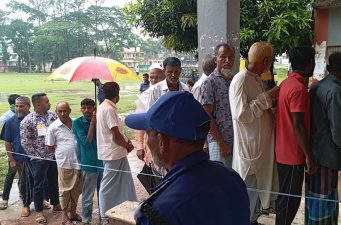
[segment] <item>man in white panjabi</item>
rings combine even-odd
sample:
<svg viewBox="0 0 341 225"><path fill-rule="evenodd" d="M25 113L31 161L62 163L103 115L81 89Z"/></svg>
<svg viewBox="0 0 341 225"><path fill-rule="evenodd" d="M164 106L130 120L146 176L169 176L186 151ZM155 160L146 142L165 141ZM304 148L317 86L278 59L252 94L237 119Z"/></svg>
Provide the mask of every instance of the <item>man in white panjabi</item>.
<svg viewBox="0 0 341 225"><path fill-rule="evenodd" d="M273 107L279 92L279 88L275 87L267 92L263 89L261 78L261 74L269 69L273 60L273 49L270 43L266 42L256 42L250 48L248 55L249 63L244 70L235 75L230 85L229 96L233 122L234 135L233 158L232 168L238 172L246 184L248 188L270 191L278 191L278 179L277 170L275 162L274 147L275 135L273 114L270 109ZM251 219L251 225L258 224L257 207L259 199L263 209L269 209L270 203L274 196L267 193L250 190L248 192L250 201Z"/></svg>
<svg viewBox="0 0 341 225"><path fill-rule="evenodd" d="M136 154L139 159L146 162L147 165L151 164L152 158L150 151L150 150L147 145L147 135L145 131L136 130L135 133L135 138L137 146L137 150ZM161 63L155 63L150 66L149 71L149 75L150 85L154 85L165 79L165 75L163 69L163 67ZM147 111L148 109L147 105L151 89L152 88L149 88L140 94L140 95L136 102L136 113L143 113Z"/></svg>

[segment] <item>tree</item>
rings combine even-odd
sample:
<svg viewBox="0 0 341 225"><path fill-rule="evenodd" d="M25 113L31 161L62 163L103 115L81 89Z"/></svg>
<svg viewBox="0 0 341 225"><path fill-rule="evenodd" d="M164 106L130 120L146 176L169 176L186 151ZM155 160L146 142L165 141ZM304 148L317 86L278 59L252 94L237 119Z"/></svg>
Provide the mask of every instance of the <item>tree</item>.
<svg viewBox="0 0 341 225"><path fill-rule="evenodd" d="M89 19L89 32L94 33L94 39L103 41L104 45L103 51L99 52L105 55L104 56L118 59L121 55L121 53L124 47L133 46L137 44L139 37L131 32L131 27L127 25L125 20L124 15L120 9L115 7L90 6L86 11L87 18Z"/></svg>
<svg viewBox="0 0 341 225"><path fill-rule="evenodd" d="M24 12L27 16L27 21L9 19L6 14L0 11L0 29L3 24L6 29L1 29L2 34L11 44L19 56L19 65L23 64L28 65L31 69L31 64L37 66L45 72L48 70L47 65L50 65L50 70L73 58L88 55L93 55L95 47L99 56L111 57L116 59L120 58L123 47L136 47L140 42L140 37L132 32L130 26L126 23L124 15L121 10L116 7L107 7L101 6L103 0L93 0L94 5L88 6L86 0L29 0L25 3L18 1L10 1L9 6L12 12Z"/></svg>
<svg viewBox="0 0 341 225"><path fill-rule="evenodd" d="M20 69L24 68L25 72L31 68L31 52L32 45L29 41L33 34L33 24L17 19L14 19L6 28L6 37L10 40L13 45L13 51L17 53L18 55L18 61Z"/></svg>
<svg viewBox="0 0 341 225"><path fill-rule="evenodd" d="M158 38L162 37L162 41L165 46L170 49L181 52L187 52L194 51L197 47L198 43L197 34L197 20L196 15L197 7L196 0L137 0L137 3L130 3L124 10L128 17L128 21L132 24L142 27L144 32L152 37Z"/></svg>
<svg viewBox="0 0 341 225"><path fill-rule="evenodd" d="M6 32L5 33L6 25L6 13L4 11L0 10L0 57L3 63L5 64L9 58L9 55L7 51L8 46L5 40L5 36Z"/></svg>
<svg viewBox="0 0 341 225"><path fill-rule="evenodd" d="M241 0L241 12L240 43L241 55L246 58L248 50L252 43L262 40L267 40L273 43L276 55L282 53L295 46L302 44L311 44L312 36L311 0ZM124 9L127 15L131 24L136 24L136 26L141 26L145 33L150 33L152 37L162 37L167 48L178 51L182 51L186 52L193 51L197 48L198 39L197 34L197 0L137 0L137 3L131 3Z"/></svg>

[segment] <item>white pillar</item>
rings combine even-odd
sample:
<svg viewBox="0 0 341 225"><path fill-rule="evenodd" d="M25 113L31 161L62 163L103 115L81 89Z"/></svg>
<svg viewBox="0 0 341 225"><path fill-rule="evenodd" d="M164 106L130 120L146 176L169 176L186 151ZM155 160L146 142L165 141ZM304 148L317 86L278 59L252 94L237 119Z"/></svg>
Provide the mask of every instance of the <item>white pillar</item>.
<svg viewBox="0 0 341 225"><path fill-rule="evenodd" d="M202 61L206 54L213 53L214 48L217 44L225 42L234 47L236 51L235 52L236 55L233 70L234 74L239 71L239 47L240 39L239 41L240 23L240 0L197 0L198 29L198 44L199 66L199 73L202 74Z"/></svg>

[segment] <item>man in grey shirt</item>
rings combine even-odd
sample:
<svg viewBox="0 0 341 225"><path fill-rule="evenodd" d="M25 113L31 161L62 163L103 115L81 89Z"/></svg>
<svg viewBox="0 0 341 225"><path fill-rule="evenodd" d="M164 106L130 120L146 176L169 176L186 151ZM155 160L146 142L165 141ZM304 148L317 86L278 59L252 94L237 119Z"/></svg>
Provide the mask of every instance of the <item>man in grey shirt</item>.
<svg viewBox="0 0 341 225"><path fill-rule="evenodd" d="M337 224L339 211L337 186L338 184L338 172L341 168L341 118L340 114L341 110L341 52L335 52L329 56L329 64L327 67L329 74L325 79L312 86L310 91L311 97L311 129L312 133L311 140L311 146L314 157L319 166L318 171L314 174L306 176L306 197L315 197L314 199L306 198L306 208L305 224L315 224L317 223L322 225Z"/></svg>

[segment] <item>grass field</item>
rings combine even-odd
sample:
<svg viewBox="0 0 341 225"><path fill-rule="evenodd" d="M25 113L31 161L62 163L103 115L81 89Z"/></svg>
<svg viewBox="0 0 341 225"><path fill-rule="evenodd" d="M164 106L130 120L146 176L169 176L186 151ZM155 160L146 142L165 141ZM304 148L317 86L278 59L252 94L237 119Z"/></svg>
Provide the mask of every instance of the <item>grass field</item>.
<svg viewBox="0 0 341 225"><path fill-rule="evenodd" d="M80 101L85 97L94 99L95 96L93 83L89 81L80 81L68 84L65 80L50 81L46 80L49 74L15 73L0 73L0 115L1 115L8 110L8 105L7 101L8 95L16 93L20 95L24 95L29 97L33 94L39 92L45 92L49 97L51 104L51 110L53 110L58 102L63 101L69 101L72 111L71 116L74 118L81 116L80 107ZM119 111L123 115L135 109L135 101L139 93L138 88L139 82L134 80L119 80L118 82L121 88L120 95L120 102L118 103ZM0 189L2 189L4 177L7 172L7 160L6 153L2 150L0 153ZM277 73L275 78L278 84L285 79L287 72L287 65L275 65L275 69ZM133 138L133 131L124 127L126 134L131 138ZM4 145L2 141L0 141L0 149L4 149Z"/></svg>
<svg viewBox="0 0 341 225"><path fill-rule="evenodd" d="M72 110L71 116L74 118L81 116L80 107L80 101L84 98L95 98L94 85L91 81L87 80L74 82L70 84L63 80L50 81L46 80L49 74L15 73L0 73L0 115L9 110L9 106L7 101L8 95L16 93L16 94L23 95L30 97L35 93L40 92L45 92L49 97L51 104L51 110L54 110L57 103L61 101L65 101L69 102ZM120 94L120 101L118 105L120 113L124 114L135 109L135 102L139 93L138 86L140 81L130 80L118 80L121 89ZM4 147L4 143L0 141L0 166L0 191L3 187L3 181L7 171L7 157L5 152L3 151ZM133 132L125 127L125 131L130 138L133 138Z"/></svg>

